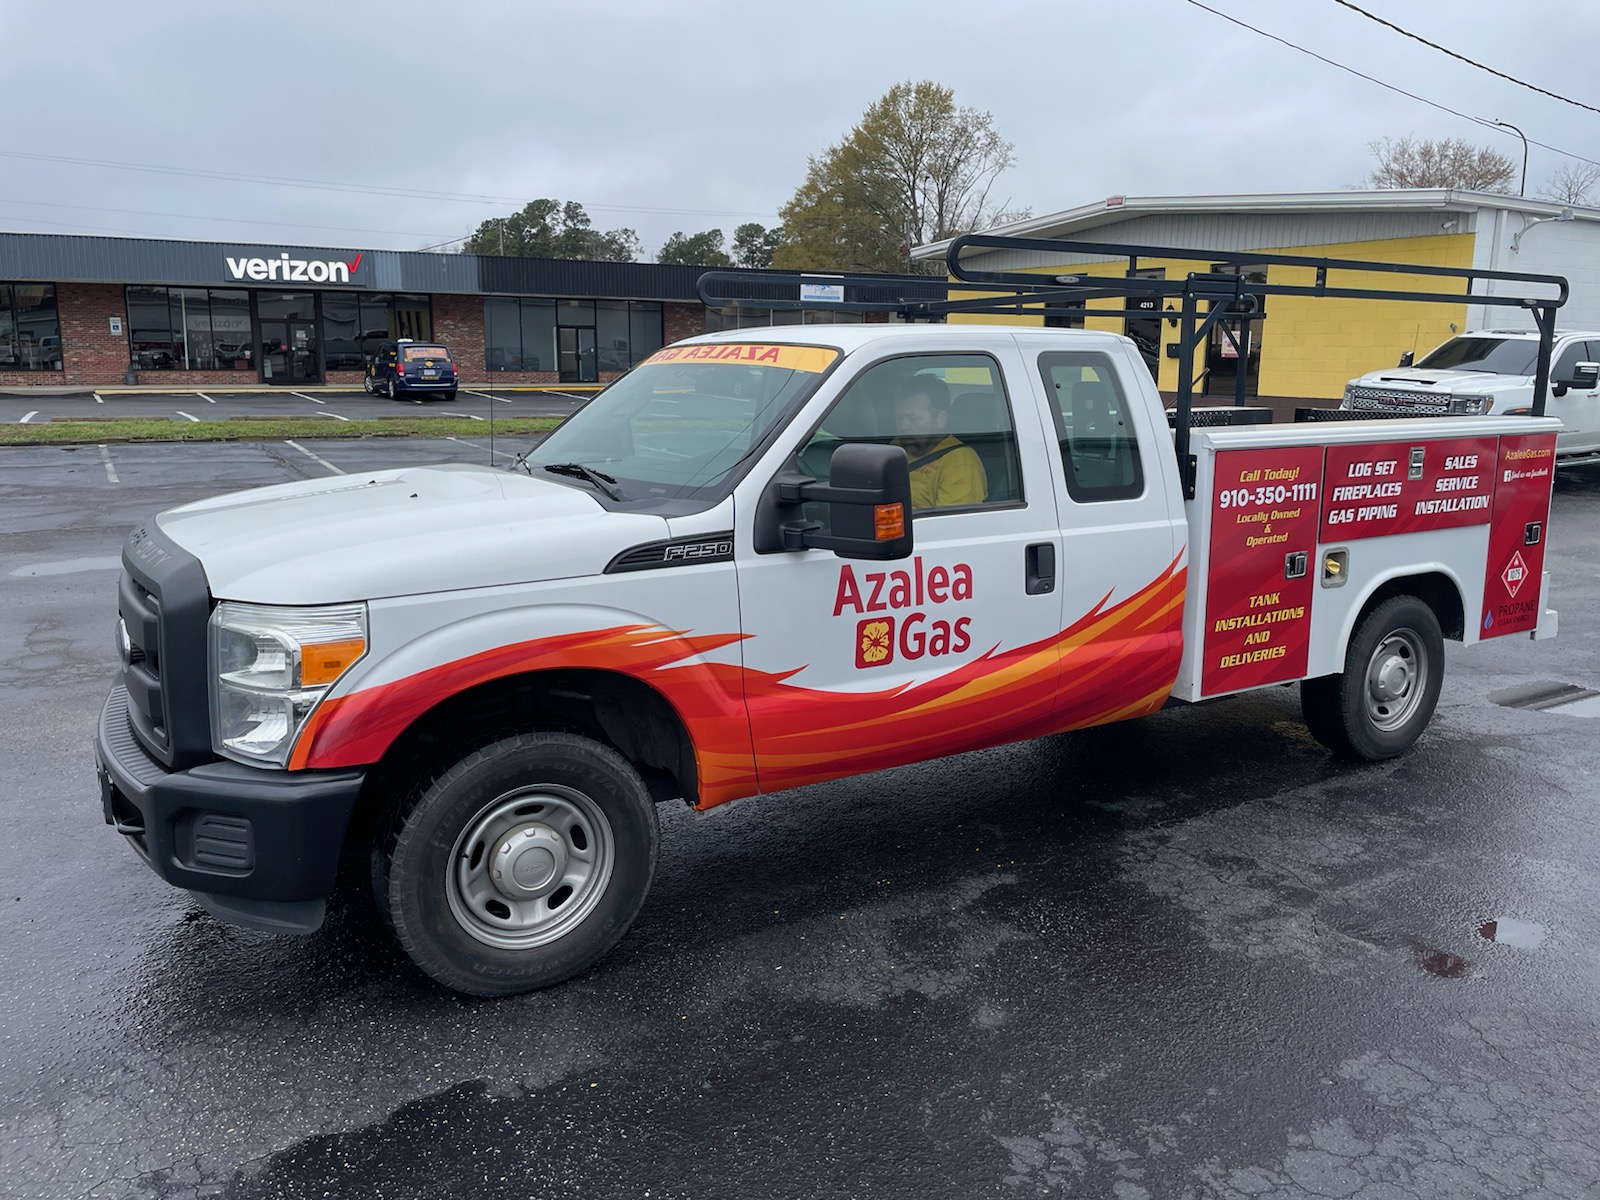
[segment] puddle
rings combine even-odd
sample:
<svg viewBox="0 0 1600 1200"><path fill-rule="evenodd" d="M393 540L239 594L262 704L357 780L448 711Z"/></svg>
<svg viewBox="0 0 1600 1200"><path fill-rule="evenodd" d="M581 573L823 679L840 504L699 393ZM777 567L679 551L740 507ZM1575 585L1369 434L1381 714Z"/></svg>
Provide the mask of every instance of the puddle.
<svg viewBox="0 0 1600 1200"><path fill-rule="evenodd" d="M1600 716L1600 705L1587 703L1600 697L1600 691L1575 684L1546 681L1539 681L1500 691L1490 693L1488 698L1497 705L1535 711L1562 709L1569 715L1582 716Z"/></svg>
<svg viewBox="0 0 1600 1200"><path fill-rule="evenodd" d="M53 562L38 563L12 569L9 574L14 577L44 576L104 570L121 570L121 557L113 556L85 557Z"/></svg>
<svg viewBox="0 0 1600 1200"><path fill-rule="evenodd" d="M1498 918L1487 922L1478 928L1479 935L1489 941L1524 949L1536 949L1542 945L1547 936L1547 930L1542 925L1513 918Z"/></svg>

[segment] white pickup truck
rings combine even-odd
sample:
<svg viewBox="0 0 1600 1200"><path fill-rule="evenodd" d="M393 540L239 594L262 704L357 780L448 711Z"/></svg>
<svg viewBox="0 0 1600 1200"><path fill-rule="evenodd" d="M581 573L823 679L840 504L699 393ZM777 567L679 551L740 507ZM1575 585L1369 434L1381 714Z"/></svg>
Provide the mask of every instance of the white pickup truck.
<svg viewBox="0 0 1600 1200"><path fill-rule="evenodd" d="M1347 383L1341 405L1342 409L1379 415L1450 416L1493 414L1526 415L1534 403L1539 333L1525 330L1477 330L1450 338L1413 365L1408 351L1397 368L1371 372ZM1557 463L1561 466L1600 461L1600 332L1555 331L1550 372L1550 394L1546 412L1562 421L1563 427L1557 438Z"/></svg>
<svg viewBox="0 0 1600 1200"><path fill-rule="evenodd" d="M317 928L343 856L369 863L379 906L415 963L446 986L482 996L530 990L576 975L618 942L645 901L658 853L657 802L680 798L698 809L834 778L1154 713L1171 701L1194 701L1298 681L1309 730L1338 753L1371 761L1406 751L1429 722L1441 689L1444 642L1555 634L1543 563L1558 421L1531 417L1193 429L1191 499L1160 395L1132 342L1113 333L986 326L866 324L747 329L665 347L553 431L514 472L459 465L368 472L230 494L164 512L129 537L120 587L121 676L105 704L96 741L105 816L159 874L227 921L290 932Z"/></svg>

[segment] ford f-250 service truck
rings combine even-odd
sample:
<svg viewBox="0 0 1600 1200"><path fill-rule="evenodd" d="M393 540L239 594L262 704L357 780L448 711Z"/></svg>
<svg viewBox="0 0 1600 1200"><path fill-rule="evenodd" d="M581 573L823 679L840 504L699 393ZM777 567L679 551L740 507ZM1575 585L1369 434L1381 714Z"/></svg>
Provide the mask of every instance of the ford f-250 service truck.
<svg viewBox="0 0 1600 1200"><path fill-rule="evenodd" d="M1404 752L1430 721L1441 687L1444 642L1555 634L1543 567L1557 421L1535 417L1189 429L1184 390L1175 430L1136 347L1114 333L986 325L861 323L776 327L693 338L658 351L561 425L513 471L458 465L390 470L262 488L184 505L157 516L128 538L119 590L121 676L102 710L96 743L105 816L159 874L227 922L302 933L318 927L342 857L365 856L380 909L416 965L447 986L483 996L525 991L573 976L615 945L643 904L657 858L657 802L680 797L696 808L1007 742L1151 714L1170 701L1197 701L1298 680L1309 729L1334 750L1369 761ZM1239 285L1200 273L1165 286L1184 298L1184 345L1198 346Z"/></svg>

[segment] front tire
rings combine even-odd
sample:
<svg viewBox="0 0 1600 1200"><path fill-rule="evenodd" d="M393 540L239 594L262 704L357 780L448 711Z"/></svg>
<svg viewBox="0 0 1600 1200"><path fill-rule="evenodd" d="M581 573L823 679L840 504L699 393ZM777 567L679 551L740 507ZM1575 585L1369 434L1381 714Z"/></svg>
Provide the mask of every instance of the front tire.
<svg viewBox="0 0 1600 1200"><path fill-rule="evenodd" d="M1358 623L1348 645L1344 672L1301 682L1302 710L1309 730L1318 741L1342 756L1368 761L1386 760L1407 751L1423 732L1435 711L1443 682L1443 636L1436 616L1429 606L1414 596L1396 596L1377 606Z"/></svg>
<svg viewBox="0 0 1600 1200"><path fill-rule="evenodd" d="M397 812L374 850L374 879L400 944L421 969L448 988L478 996L510 995L550 986L581 973L620 941L641 908L653 877L659 842L657 817L647 789L635 769L611 748L575 734L548 732L512 736L470 753L434 779Z"/></svg>

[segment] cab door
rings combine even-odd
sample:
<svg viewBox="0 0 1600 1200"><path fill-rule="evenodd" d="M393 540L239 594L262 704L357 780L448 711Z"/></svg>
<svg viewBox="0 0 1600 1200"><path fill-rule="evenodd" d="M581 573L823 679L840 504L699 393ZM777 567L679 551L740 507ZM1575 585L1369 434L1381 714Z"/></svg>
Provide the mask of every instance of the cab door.
<svg viewBox="0 0 1600 1200"><path fill-rule="evenodd" d="M1600 388L1580 389L1567 386L1561 396L1555 395L1556 387L1573 378L1576 365L1580 362L1600 361L1600 343L1578 339L1560 346L1553 358L1550 377L1551 389L1547 401L1547 414L1560 418L1566 428L1557 435L1557 449L1560 454L1600 451Z"/></svg>
<svg viewBox="0 0 1600 1200"><path fill-rule="evenodd" d="M1052 426L1053 471L1058 482L1063 551L1060 575L1066 637L1063 642L1061 727L1077 728L1152 712L1167 701L1181 662L1187 524L1172 464L1172 444L1158 396L1130 346L1120 340L1083 340L1083 349L1049 350L1032 355L1030 374Z"/></svg>
<svg viewBox="0 0 1600 1200"><path fill-rule="evenodd" d="M980 458L986 487L960 503L915 512L913 557L894 561L849 560L820 549L755 553L756 503L740 503L736 531L745 687L760 788L766 792L1034 736L1054 727L1059 677L1061 619L1060 532L1043 418L1025 383L1016 388L1023 361L1007 339L998 349L899 355L861 369L817 423L796 422L777 461L826 481L831 453L845 442L895 440L896 399L913 384L942 394L939 434L959 444L943 453ZM811 514L827 525L826 505Z"/></svg>

